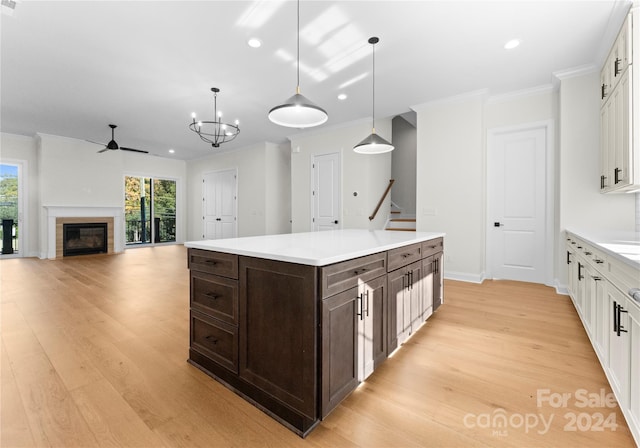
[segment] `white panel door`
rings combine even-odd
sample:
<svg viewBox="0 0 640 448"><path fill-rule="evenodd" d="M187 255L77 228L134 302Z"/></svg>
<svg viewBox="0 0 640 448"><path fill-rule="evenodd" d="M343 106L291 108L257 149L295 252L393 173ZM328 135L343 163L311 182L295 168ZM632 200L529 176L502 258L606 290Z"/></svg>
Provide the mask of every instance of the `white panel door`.
<svg viewBox="0 0 640 448"><path fill-rule="evenodd" d="M203 239L209 239L233 238L237 236L236 215L236 210L237 170L229 170L214 172L205 174L203 178Z"/></svg>
<svg viewBox="0 0 640 448"><path fill-rule="evenodd" d="M495 278L541 283L545 282L546 214L546 157L547 131L545 127L492 134L488 146L488 246L490 275Z"/></svg>
<svg viewBox="0 0 640 448"><path fill-rule="evenodd" d="M312 227L314 231L336 229L340 228L341 198L341 168L340 153L330 153L332 154L314 155L312 162L313 181L312 192L312 202L313 206L312 215Z"/></svg>

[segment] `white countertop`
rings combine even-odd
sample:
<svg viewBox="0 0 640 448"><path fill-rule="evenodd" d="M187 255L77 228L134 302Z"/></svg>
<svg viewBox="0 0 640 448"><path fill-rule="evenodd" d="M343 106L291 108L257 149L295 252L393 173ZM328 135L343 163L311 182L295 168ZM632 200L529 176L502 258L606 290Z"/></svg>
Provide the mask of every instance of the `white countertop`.
<svg viewBox="0 0 640 448"><path fill-rule="evenodd" d="M567 231L577 236L598 247L610 255L636 269L640 269L640 234L636 232L624 232L578 231L567 229Z"/></svg>
<svg viewBox="0 0 640 448"><path fill-rule="evenodd" d="M446 236L441 232L410 232L375 230L346 229L315 232L272 235L214 240L190 241L183 244L187 247L288 262L316 266L323 266L432 239Z"/></svg>

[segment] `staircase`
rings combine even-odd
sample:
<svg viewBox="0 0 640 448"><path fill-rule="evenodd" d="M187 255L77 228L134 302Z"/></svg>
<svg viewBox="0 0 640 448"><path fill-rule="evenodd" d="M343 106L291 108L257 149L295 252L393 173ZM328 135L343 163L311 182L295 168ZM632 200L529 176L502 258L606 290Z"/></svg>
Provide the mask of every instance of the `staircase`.
<svg viewBox="0 0 640 448"><path fill-rule="evenodd" d="M416 220L415 216L402 213L402 210L392 203L390 215L385 226L385 230L394 231L416 231Z"/></svg>

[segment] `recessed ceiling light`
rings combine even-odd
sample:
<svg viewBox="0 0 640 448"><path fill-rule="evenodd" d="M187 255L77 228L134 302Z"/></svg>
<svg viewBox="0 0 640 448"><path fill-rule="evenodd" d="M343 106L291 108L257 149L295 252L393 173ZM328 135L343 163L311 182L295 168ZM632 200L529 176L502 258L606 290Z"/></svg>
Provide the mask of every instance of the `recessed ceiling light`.
<svg viewBox="0 0 640 448"><path fill-rule="evenodd" d="M347 95L343 93L342 93L338 95L338 99L341 100L345 100L347 97Z"/></svg>
<svg viewBox="0 0 640 448"><path fill-rule="evenodd" d="M512 39L505 43L504 48L508 50L513 49L519 46L521 42L519 39Z"/></svg>
<svg viewBox="0 0 640 448"><path fill-rule="evenodd" d="M253 48L258 48L261 46L261 42L259 39L255 38L252 38L247 41L248 45Z"/></svg>
<svg viewBox="0 0 640 448"><path fill-rule="evenodd" d="M169 151L168 152L172 154L176 152L175 151L174 149L169 149Z"/></svg>

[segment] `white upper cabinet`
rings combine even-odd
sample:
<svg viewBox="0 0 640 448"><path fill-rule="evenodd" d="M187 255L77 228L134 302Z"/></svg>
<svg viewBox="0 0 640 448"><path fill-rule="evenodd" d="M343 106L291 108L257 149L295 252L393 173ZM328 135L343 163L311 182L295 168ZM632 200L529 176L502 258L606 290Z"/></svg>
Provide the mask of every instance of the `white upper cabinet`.
<svg viewBox="0 0 640 448"><path fill-rule="evenodd" d="M640 99L634 97L634 91L640 87L639 71L633 69L633 58L637 59L640 51L640 31L634 30L633 23L639 23L640 9L634 8L630 12L619 33L600 74L601 119L600 160L601 167L599 183L601 192L626 192L640 190L640 137L635 129L640 129Z"/></svg>

